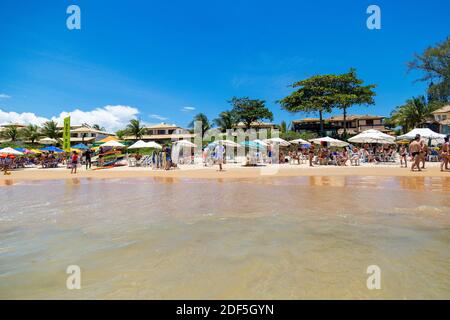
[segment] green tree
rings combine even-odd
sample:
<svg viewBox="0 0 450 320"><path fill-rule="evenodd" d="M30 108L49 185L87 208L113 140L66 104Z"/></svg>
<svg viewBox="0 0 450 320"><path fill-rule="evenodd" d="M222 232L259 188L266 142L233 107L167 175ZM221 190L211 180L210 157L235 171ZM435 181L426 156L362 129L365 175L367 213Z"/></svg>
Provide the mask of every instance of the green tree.
<svg viewBox="0 0 450 320"><path fill-rule="evenodd" d="M361 85L364 83L363 80L358 79L356 74L356 70L352 68L348 73L340 75L336 77L336 81L337 91L336 96L337 102L336 106L343 111L344 136L346 136L347 130L346 120L347 118L347 109L354 105L372 105L375 103L374 100L375 92L372 90L377 86L373 85Z"/></svg>
<svg viewBox="0 0 450 320"><path fill-rule="evenodd" d="M414 60L408 63L408 70L417 70L422 72L423 76L416 81L423 81L430 82L428 90L428 94L430 101L434 100L446 103L449 101L450 95L450 35L447 39L433 47L429 47L421 54L415 54Z"/></svg>
<svg viewBox="0 0 450 320"><path fill-rule="evenodd" d="M273 122L273 114L265 105L265 101L257 99L250 99L247 97L240 98L234 97L228 102L233 105L232 113L236 116L236 120L244 123L246 129L250 129L252 122L262 121L266 119Z"/></svg>
<svg viewBox="0 0 450 320"><path fill-rule="evenodd" d="M432 117L432 112L436 110L436 104L431 103L427 103L427 102L424 96L420 96L407 100L405 104L396 108L391 114L390 120L389 118L387 122L392 127L397 126L401 126L404 133L418 126L418 125Z"/></svg>
<svg viewBox="0 0 450 320"><path fill-rule="evenodd" d="M30 141L33 145L41 136L42 138L42 134L38 126L37 125L29 124L27 127L21 130L21 135L25 140Z"/></svg>
<svg viewBox="0 0 450 320"><path fill-rule="evenodd" d="M301 112L309 113L318 111L320 120L320 134L324 136L324 128L323 113L330 113L334 107L338 106L339 101L337 98L337 94L339 94L338 82L337 80L338 76L334 75L318 75L295 83L291 86L298 89L288 96L279 101L278 101L283 109L292 113Z"/></svg>
<svg viewBox="0 0 450 320"><path fill-rule="evenodd" d="M127 134L126 130L120 130L116 131L116 135L121 141L126 134Z"/></svg>
<svg viewBox="0 0 450 320"><path fill-rule="evenodd" d="M99 125L99 124L95 124L92 126L92 130L93 129L100 131L106 131L105 127Z"/></svg>
<svg viewBox="0 0 450 320"><path fill-rule="evenodd" d="M284 121L282 121L278 127L279 127L280 133L280 134L284 134L288 132L288 127L286 122Z"/></svg>
<svg viewBox="0 0 450 320"><path fill-rule="evenodd" d="M19 137L19 130L17 126L13 125L9 126L4 130L0 132L2 138L10 140L13 142L17 141Z"/></svg>
<svg viewBox="0 0 450 320"><path fill-rule="evenodd" d="M223 131L227 130L228 129L232 129L236 124L236 118L233 112L229 111L224 111L219 114L219 117L213 120L214 124L218 127Z"/></svg>
<svg viewBox="0 0 450 320"><path fill-rule="evenodd" d="M207 116L203 113L198 113L200 114L195 115L193 119L189 124L190 129L191 128L194 128L195 124L195 122L200 121L202 126L202 136L204 136L205 132L209 130L212 126Z"/></svg>
<svg viewBox="0 0 450 320"><path fill-rule="evenodd" d="M134 137L136 138L134 139L141 139L145 132L145 128L142 124L141 126L141 121L138 119L131 119L125 130L126 130L126 133Z"/></svg>
<svg viewBox="0 0 450 320"><path fill-rule="evenodd" d="M43 124L42 132L44 136L50 138L54 139L58 139L59 135L59 130L58 132L57 124L55 121L51 120L52 121L48 121Z"/></svg>

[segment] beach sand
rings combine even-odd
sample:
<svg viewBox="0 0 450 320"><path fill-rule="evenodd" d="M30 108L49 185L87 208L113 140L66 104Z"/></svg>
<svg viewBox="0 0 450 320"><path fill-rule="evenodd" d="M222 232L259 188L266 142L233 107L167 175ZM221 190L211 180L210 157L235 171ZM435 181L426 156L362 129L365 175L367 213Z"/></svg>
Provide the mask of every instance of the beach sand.
<svg viewBox="0 0 450 320"><path fill-rule="evenodd" d="M409 168L401 168L397 165L369 164L356 167L350 166L345 167L325 166L310 167L306 164L298 165L270 165L262 167L244 167L239 164L228 164L224 166L224 171L218 172L218 166L210 167L204 167L201 165L186 165L182 166L178 169L168 171L160 170L153 170L147 167L120 167L108 169L96 170L86 170L80 167L77 174L70 174L70 170L63 168L51 169L31 168L13 171L8 175L0 174L0 184L5 184L5 181L14 180L56 180L78 178L93 178L104 179L158 177L187 178L198 179L237 179L241 178L276 177L317 176L366 176L423 177L446 177L450 178L450 171L444 172L440 172L439 163L428 163L427 168L420 172L411 172Z"/></svg>

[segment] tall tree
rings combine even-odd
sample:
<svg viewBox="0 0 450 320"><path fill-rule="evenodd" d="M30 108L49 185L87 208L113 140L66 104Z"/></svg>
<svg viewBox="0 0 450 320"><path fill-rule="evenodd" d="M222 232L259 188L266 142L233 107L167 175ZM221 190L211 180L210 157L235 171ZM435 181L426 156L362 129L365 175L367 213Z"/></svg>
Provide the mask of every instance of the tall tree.
<svg viewBox="0 0 450 320"><path fill-rule="evenodd" d="M14 142L18 140L19 136L19 130L17 126L13 125L9 126L4 130L0 132L2 138L8 139L12 141L10 142Z"/></svg>
<svg viewBox="0 0 450 320"><path fill-rule="evenodd" d="M421 54L415 54L414 60L408 63L408 69L421 71L423 73L423 77L419 78L418 81L425 81L430 82L428 90L428 95L431 99L445 103L449 102L450 94L450 35L447 39L433 47L429 47Z"/></svg>
<svg viewBox="0 0 450 320"><path fill-rule="evenodd" d="M356 74L356 70L352 68L348 73L343 74L336 77L336 81L337 91L336 96L337 102L336 106L343 110L344 137L347 132L346 117L347 119L347 109L354 105L374 105L374 100L375 92L372 90L377 86L373 85L361 85L364 83L363 80L358 79Z"/></svg>
<svg viewBox="0 0 450 320"><path fill-rule="evenodd" d="M33 145L41 136L42 138L42 133L41 133L39 128L37 125L29 124L27 127L21 130L21 134L24 139L30 141Z"/></svg>
<svg viewBox="0 0 450 320"><path fill-rule="evenodd" d="M288 131L288 127L286 121L285 122L284 120L280 123L279 128L281 134L286 134Z"/></svg>
<svg viewBox="0 0 450 320"><path fill-rule="evenodd" d="M240 98L234 97L228 102L233 105L232 113L236 116L236 120L244 123L246 129L250 129L252 122L262 121L266 119L273 122L273 114L265 105L265 101L257 99L250 99L247 97Z"/></svg>
<svg viewBox="0 0 450 320"><path fill-rule="evenodd" d="M420 96L407 100L405 104L396 108L391 114L391 118L388 119L388 123L393 126L401 126L404 133L416 127L423 122L432 117L432 112L436 110L437 106L435 104L427 102L424 96Z"/></svg>
<svg viewBox="0 0 450 320"><path fill-rule="evenodd" d="M313 112L318 112L320 120L320 134L324 136L324 128L323 113L330 113L334 107L338 106L339 101L337 98L337 94L339 94L337 83L337 75L329 75L318 75L295 83L291 86L298 89L288 96L279 101L282 108L283 109L293 113L300 112L310 113Z"/></svg>
<svg viewBox="0 0 450 320"><path fill-rule="evenodd" d="M145 132L145 128L142 124L141 126L141 121L138 119L131 119L129 123L126 128L126 130L127 134L128 134L135 137L136 139L140 139L144 134Z"/></svg>
<svg viewBox="0 0 450 320"><path fill-rule="evenodd" d="M43 124L42 132L44 136L54 139L58 139L59 135L59 130L58 132L57 124L55 121L51 120L52 121L48 121Z"/></svg>
<svg viewBox="0 0 450 320"><path fill-rule="evenodd" d="M99 125L99 124L95 124L92 126L92 130L93 129L100 131L106 131L105 127Z"/></svg>
<svg viewBox="0 0 450 320"><path fill-rule="evenodd" d="M203 113L198 113L200 114L195 115L193 119L189 124L190 129L191 128L194 128L195 124L195 122L200 121L202 126L202 136L204 136L205 132L209 130L212 126L207 116Z"/></svg>
<svg viewBox="0 0 450 320"><path fill-rule="evenodd" d="M213 121L215 125L223 130L232 129L236 124L236 118L233 112L229 111L224 111L219 114L218 118L214 119Z"/></svg>

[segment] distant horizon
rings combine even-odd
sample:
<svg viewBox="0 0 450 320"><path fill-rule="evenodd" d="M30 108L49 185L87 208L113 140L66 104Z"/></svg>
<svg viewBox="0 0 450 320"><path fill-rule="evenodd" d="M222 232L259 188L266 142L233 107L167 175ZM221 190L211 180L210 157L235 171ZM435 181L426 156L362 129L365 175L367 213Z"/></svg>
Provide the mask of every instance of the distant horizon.
<svg viewBox="0 0 450 320"><path fill-rule="evenodd" d="M392 110L414 96L425 95L427 83L414 81L421 76L416 72L408 73L406 63L427 48L445 40L449 33L447 14L450 10L450 3L437 0L424 1L376 1L382 12L382 30L369 30L366 25L368 3L358 3L348 0L337 3L321 0L309 3L287 0L277 3L251 0L243 4L221 1L214 3L203 1L188 4L182 1L167 3L160 1L127 3L78 0L74 3L81 8L81 30L68 30L66 24L68 3L18 1L1 3L0 18L0 70L0 124L14 122L39 124L46 120L61 119L70 113L75 122L101 125L111 132L121 129L133 118L139 118L147 125L165 122L186 128L196 113L205 113L211 121L221 112L232 108L227 102L234 96L265 100L267 106L274 114L274 124L315 116L302 113L290 114L275 103L293 91L288 85L316 74L343 73L354 67L364 84L377 84L375 106L359 106L350 108L347 114L388 116ZM324 117L342 115L337 109Z"/></svg>

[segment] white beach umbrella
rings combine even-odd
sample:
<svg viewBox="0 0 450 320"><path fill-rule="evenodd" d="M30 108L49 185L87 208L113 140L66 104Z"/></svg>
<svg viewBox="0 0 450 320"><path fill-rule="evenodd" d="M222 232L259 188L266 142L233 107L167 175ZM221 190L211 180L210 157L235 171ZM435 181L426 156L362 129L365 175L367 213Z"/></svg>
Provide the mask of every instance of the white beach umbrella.
<svg viewBox="0 0 450 320"><path fill-rule="evenodd" d="M253 139L253 142L265 147L269 146L269 145L268 143L263 141L259 139L255 139L254 141Z"/></svg>
<svg viewBox="0 0 450 320"><path fill-rule="evenodd" d="M416 136L418 134L422 137L420 138L430 139L435 143L443 143L444 141L445 135L437 133L428 128L416 128L403 135L397 137L398 140L405 140L403 139L409 140L413 140Z"/></svg>
<svg viewBox="0 0 450 320"><path fill-rule="evenodd" d="M173 144L175 144L181 147L195 147L197 146L193 143L187 140L177 140L179 141L174 141Z"/></svg>
<svg viewBox="0 0 450 320"><path fill-rule="evenodd" d="M234 147L241 147L240 145L233 141L229 140L217 140L219 141L214 141L214 143L217 143L221 142L223 146Z"/></svg>
<svg viewBox="0 0 450 320"><path fill-rule="evenodd" d="M146 143L146 147L149 148L162 149L162 146L159 144L153 141L150 141Z"/></svg>
<svg viewBox="0 0 450 320"><path fill-rule="evenodd" d="M395 137L385 134L380 131L372 129L369 129L347 140L352 143L372 143L391 144L395 144Z"/></svg>
<svg viewBox="0 0 450 320"><path fill-rule="evenodd" d="M126 146L121 143L115 140L111 140L101 145L101 147L113 147L122 148Z"/></svg>
<svg viewBox="0 0 450 320"><path fill-rule="evenodd" d="M40 144L51 145L56 144L57 142L57 140L52 138L47 137L45 138L44 138L40 140L39 141Z"/></svg>
<svg viewBox="0 0 450 320"><path fill-rule="evenodd" d="M316 144L320 144L323 142L327 142L330 146L339 147L344 147L349 145L349 143L336 139L329 137L321 137L323 138L319 138L310 140L312 142Z"/></svg>
<svg viewBox="0 0 450 320"><path fill-rule="evenodd" d="M147 143L141 140L138 141L132 145L127 148L130 149L134 149L149 148L149 146L147 146Z"/></svg>
<svg viewBox="0 0 450 320"><path fill-rule="evenodd" d="M291 143L281 138L277 137L275 138L265 139L264 142L272 143L276 144L280 144L282 146L289 146L290 144Z"/></svg>
<svg viewBox="0 0 450 320"><path fill-rule="evenodd" d="M23 153L10 147L5 147L7 148L0 149L0 154L15 155L23 155Z"/></svg>
<svg viewBox="0 0 450 320"><path fill-rule="evenodd" d="M305 140L301 139L297 139L289 141L291 144L298 144L307 145L311 145L311 143Z"/></svg>

